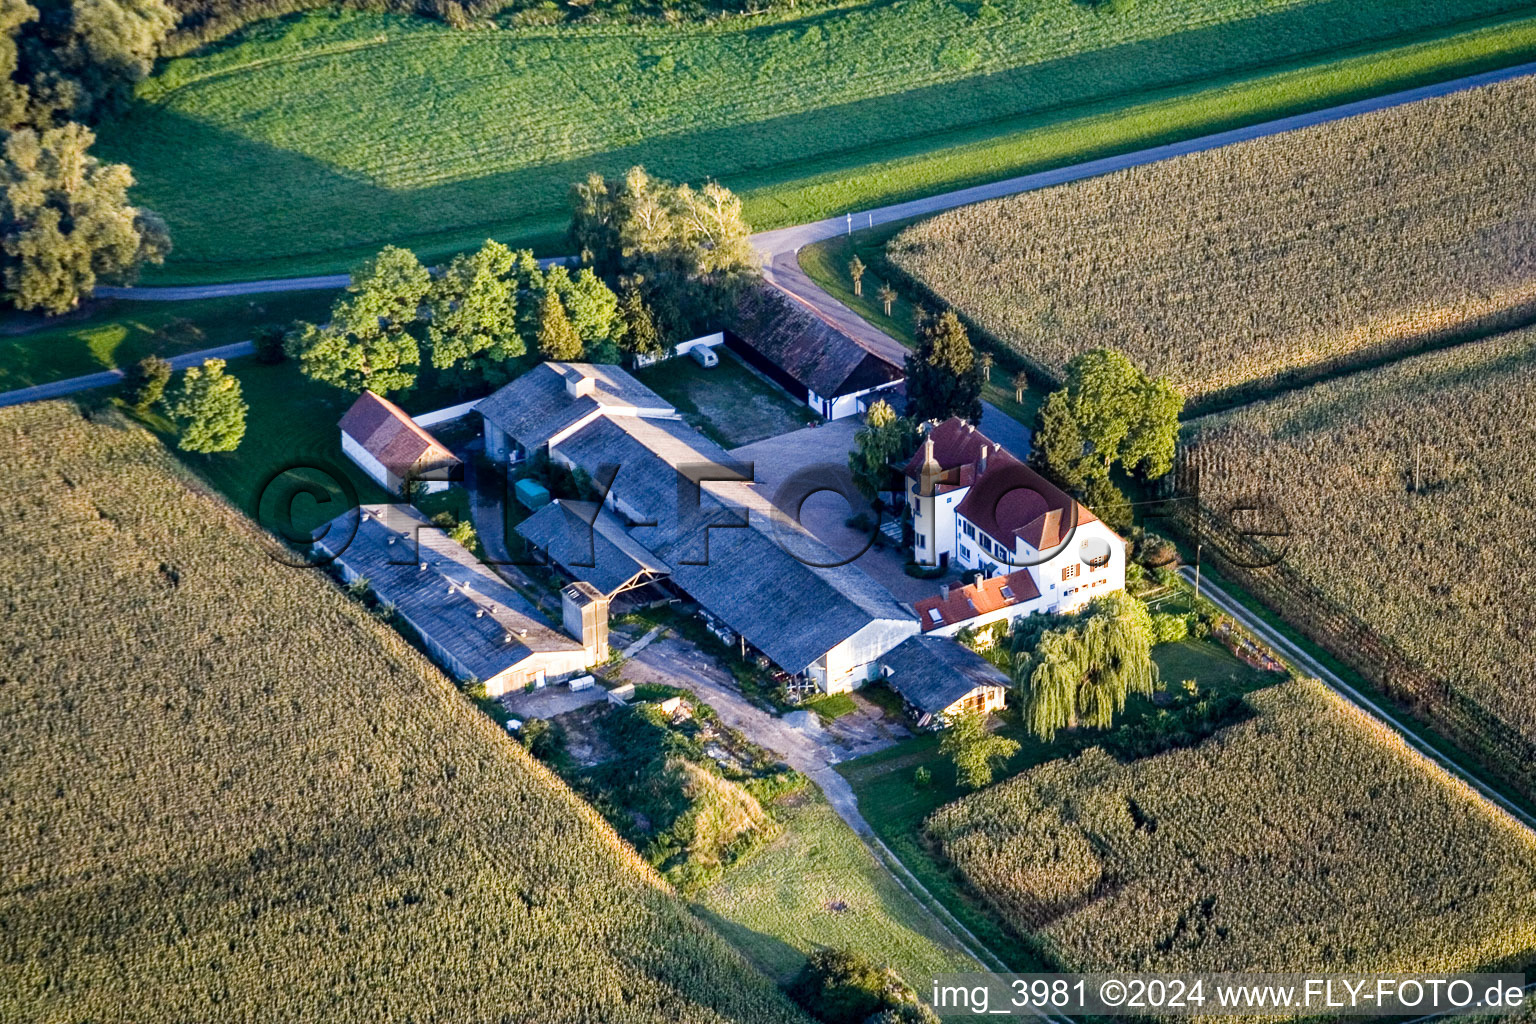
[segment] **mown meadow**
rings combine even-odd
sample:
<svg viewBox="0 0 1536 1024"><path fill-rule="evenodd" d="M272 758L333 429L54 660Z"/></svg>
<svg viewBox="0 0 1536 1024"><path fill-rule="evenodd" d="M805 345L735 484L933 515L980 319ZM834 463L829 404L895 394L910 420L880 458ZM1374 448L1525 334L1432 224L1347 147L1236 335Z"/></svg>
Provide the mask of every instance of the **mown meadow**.
<svg viewBox="0 0 1536 1024"><path fill-rule="evenodd" d="M13 478L0 501L0 523L13 553L0 582L6 660L0 675L0 836L7 866L0 887L0 1018L7 1020L571 1020L804 1022L767 980L692 916L662 880L581 801L470 704L424 658L321 574L280 565L248 523L192 480L149 433L114 414L52 403L0 411L0 439Z"/></svg>
<svg viewBox="0 0 1536 1024"><path fill-rule="evenodd" d="M1530 226L1536 207L1527 172L1536 116L1536 79L1527 77L951 212L908 228L886 248L890 264L969 316L985 332L1054 376L1076 352L1103 345L1121 350L1150 373L1168 375L1194 404L1236 400L1335 370L1523 324L1536 318L1536 262Z"/></svg>
<svg viewBox="0 0 1536 1024"><path fill-rule="evenodd" d="M514 25L459 32L424 20L354 12L313 12L255 25L202 51L164 63L126 114L102 130L101 150L135 168L138 200L167 215L177 247L161 280L252 276L336 268L389 240L434 256L475 243L488 234L558 248L568 185L595 169L611 174L638 162L664 177L695 180L712 175L747 197L749 218L761 228L791 223L1084 156L1086 150L1119 148L1536 55L1536 11L1514 0L1437 0L1405 7L1385 0L1144 0L1120 10L1063 0L901 0L701 23ZM1176 100L1258 76L1258 91L1124 119L1128 105ZM1337 59L1347 62L1315 79L1296 81L1285 74ZM1076 143L1030 133L1073 121ZM1082 125L1084 117L1125 123Z"/></svg>
<svg viewBox="0 0 1536 1024"><path fill-rule="evenodd" d="M1181 477L1192 488L1198 470L1207 556L1227 554L1246 566L1281 561L1272 569L1225 568L1242 585L1381 689L1405 702L1528 795L1536 791L1536 679L1529 670L1530 626L1536 619L1536 575L1526 551L1536 520L1536 480L1530 452L1530 424L1536 421L1536 330L1526 329L1329 381L1234 411L1197 419L1185 427ZM1245 528L1277 529L1284 536L1232 542L1233 518ZM1260 513L1226 514L1236 504L1261 507Z"/></svg>
<svg viewBox="0 0 1536 1024"><path fill-rule="evenodd" d="M996 912L1058 962L1072 969L1167 972L1192 971L1444 972L1525 963L1536 948L1536 838L1408 748L1397 736L1313 681L1295 681L1251 695L1257 715L1193 747L1123 763L1098 749L1049 764L949 805L927 820L927 834Z"/></svg>

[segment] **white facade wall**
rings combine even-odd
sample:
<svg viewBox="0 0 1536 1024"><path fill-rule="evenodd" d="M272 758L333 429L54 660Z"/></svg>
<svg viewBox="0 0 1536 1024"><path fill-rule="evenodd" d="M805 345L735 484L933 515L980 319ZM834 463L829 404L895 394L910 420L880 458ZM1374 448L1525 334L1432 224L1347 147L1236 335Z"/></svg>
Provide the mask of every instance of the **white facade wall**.
<svg viewBox="0 0 1536 1024"><path fill-rule="evenodd" d="M342 432L341 437L343 452L372 479L392 495L399 495L401 491L401 481L349 434Z"/></svg>
<svg viewBox="0 0 1536 1024"><path fill-rule="evenodd" d="M914 511L914 534L919 538L931 538L936 550L931 556L921 545L914 549L917 562L935 565L941 555L949 553L953 563L964 569L979 569L987 576L1006 575L1028 567L1041 598L956 624L929 631L937 635L952 635L964 626L977 626L1039 612L1073 612L1094 598L1124 588L1126 555L1123 540L1099 520L1078 524L1067 543L1044 562L1037 563L1040 553L1019 539L1011 553L954 510L969 491L967 487L929 498L918 498L916 482L908 481L908 499ZM1108 563L1095 568L1084 561L1085 545L1100 552L1107 545L1109 556ZM934 508L932 527L923 519Z"/></svg>
<svg viewBox="0 0 1536 1024"><path fill-rule="evenodd" d="M917 482L908 479L908 503L914 514L914 560L923 565L937 565L944 556L955 559L957 551L957 519L956 508L969 489L954 490L928 497L919 497Z"/></svg>
<svg viewBox="0 0 1536 1024"><path fill-rule="evenodd" d="M518 691L538 682L542 673L544 683L551 683L584 671L595 663L592 652L585 650L551 652L536 652L485 682L488 696L498 697L510 692Z"/></svg>
<svg viewBox="0 0 1536 1024"><path fill-rule="evenodd" d="M809 667L808 674L822 691L831 694L847 692L858 688L878 674L878 659L921 629L915 620L892 620L873 621L830 650Z"/></svg>
<svg viewBox="0 0 1536 1024"><path fill-rule="evenodd" d="M894 387L898 381L885 385L827 399L808 389L807 406L826 419L835 420L859 414L863 411L865 399L878 392Z"/></svg>
<svg viewBox="0 0 1536 1024"><path fill-rule="evenodd" d="M412 417L413 421L420 427L425 428L460 419L472 412L480 400L476 399L442 409Z"/></svg>

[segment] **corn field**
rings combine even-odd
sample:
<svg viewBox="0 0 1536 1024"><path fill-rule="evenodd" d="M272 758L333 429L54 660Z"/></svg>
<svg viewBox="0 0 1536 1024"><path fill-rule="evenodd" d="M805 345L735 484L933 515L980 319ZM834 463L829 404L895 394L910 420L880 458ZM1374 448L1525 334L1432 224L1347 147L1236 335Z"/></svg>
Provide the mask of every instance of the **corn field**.
<svg viewBox="0 0 1536 1024"><path fill-rule="evenodd" d="M949 212L905 230L887 248L895 268L1048 375L1057 377L1071 356L1096 346L1120 349L1151 375L1168 375L1195 405L1295 384L1335 369L1536 320L1536 78L1524 78Z"/></svg>
<svg viewBox="0 0 1536 1024"><path fill-rule="evenodd" d="M1072 760L1055 761L940 809L927 821L927 832L973 887L1016 929L1032 934L1051 957L1073 969L1144 971L1447 971L1522 962L1536 949L1536 838L1407 747L1399 738L1313 681L1297 681L1260 691L1249 698L1259 714L1197 746L1121 764L1097 747Z"/></svg>
<svg viewBox="0 0 1536 1024"><path fill-rule="evenodd" d="M9 560L0 584L5 659L0 668L0 820L5 869L0 888L0 1020L37 1022L93 1020L170 1021L804 1021L766 980L691 916L670 890L588 807L467 703L425 659L320 574L279 565L247 522L184 475L150 435L108 412L89 422L71 405L52 403L0 412L0 439L11 474L0 507Z"/></svg>
<svg viewBox="0 0 1536 1024"><path fill-rule="evenodd" d="M1536 791L1536 673L1531 670L1531 630L1536 621L1536 571L1527 552L1536 526L1536 460L1530 425L1536 422L1536 330L1529 329L1407 360L1302 390L1236 411L1199 419L1186 427L1179 474L1188 486L1197 467L1208 553L1222 554L1233 523L1222 511L1240 503L1277 509L1260 515L1289 535L1235 559L1251 565L1284 555L1272 569L1229 568L1238 581L1393 696L1406 702L1529 795Z"/></svg>

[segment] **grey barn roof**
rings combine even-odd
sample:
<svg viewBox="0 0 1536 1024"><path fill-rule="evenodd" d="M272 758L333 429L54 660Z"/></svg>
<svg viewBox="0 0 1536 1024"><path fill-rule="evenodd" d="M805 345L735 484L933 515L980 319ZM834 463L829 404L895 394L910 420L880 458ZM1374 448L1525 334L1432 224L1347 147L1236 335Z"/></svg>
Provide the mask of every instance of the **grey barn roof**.
<svg viewBox="0 0 1536 1024"><path fill-rule="evenodd" d="M367 505L333 519L329 532L314 546L332 556L352 572L367 579L376 596L394 606L417 630L453 655L477 679L488 680L536 652L583 649L581 644L555 629L534 607L416 510L407 505ZM357 530L345 544L356 516Z"/></svg>
<svg viewBox="0 0 1536 1024"><path fill-rule="evenodd" d="M679 465L709 463L730 468L741 465L733 456L680 421L624 417L595 420L555 446L555 452L597 478L604 463L620 466L611 490L619 503L658 525L630 527L627 535L663 560L678 586L787 671L800 672L833 647L876 620L898 620L916 627L916 618L856 566L818 567L843 560L808 532L792 524L748 483L703 483L695 510L689 503L678 515ZM749 529L729 528L746 520Z"/></svg>
<svg viewBox="0 0 1536 1024"><path fill-rule="evenodd" d="M579 363L542 363L481 401L476 408L485 418L530 450L546 444L551 437L601 409L620 411L638 410L647 415L675 416L676 412L668 403L621 368L612 365ZM593 394L574 398L567 390L567 380L587 376L593 380Z"/></svg>
<svg viewBox="0 0 1536 1024"><path fill-rule="evenodd" d="M935 636L912 636L879 658L881 666L887 670L889 684L909 703L928 714L939 714L979 686L1010 686L1010 680L1006 675L979 655L953 639Z"/></svg>
<svg viewBox="0 0 1536 1024"><path fill-rule="evenodd" d="M674 580L697 601L787 671L802 672L825 653L873 622L893 620L917 629L917 621L866 574L851 565L823 568L805 564L797 556L826 565L841 559L801 530L788 545L769 533L767 510L748 505L748 528L700 528L656 550L672 565Z"/></svg>
<svg viewBox="0 0 1536 1024"><path fill-rule="evenodd" d="M902 380L906 371L826 322L773 287L767 285L747 290L739 301L732 325L735 336L794 380L824 398L855 393Z"/></svg>
<svg viewBox="0 0 1536 1024"><path fill-rule="evenodd" d="M598 510L592 503L555 500L515 527L518 533L578 579L591 584L604 594L610 596L642 574L665 575L669 570L664 562L627 534L622 523L607 509Z"/></svg>

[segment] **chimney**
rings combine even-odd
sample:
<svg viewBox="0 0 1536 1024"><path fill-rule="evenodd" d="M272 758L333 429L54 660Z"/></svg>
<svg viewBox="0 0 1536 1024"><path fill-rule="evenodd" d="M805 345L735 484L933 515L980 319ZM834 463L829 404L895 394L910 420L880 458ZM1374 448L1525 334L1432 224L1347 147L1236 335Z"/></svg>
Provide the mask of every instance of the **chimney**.
<svg viewBox="0 0 1536 1024"><path fill-rule="evenodd" d="M595 393L595 378L579 371L573 370L566 377L565 384L568 393L571 398L590 397Z"/></svg>
<svg viewBox="0 0 1536 1024"><path fill-rule="evenodd" d="M983 444L980 449L979 457L977 463L977 475L978 477L986 472L987 462L990 449L989 445Z"/></svg>
<svg viewBox="0 0 1536 1024"><path fill-rule="evenodd" d="M947 601L950 596L950 585L946 583L947 584L941 584L940 588L940 596L942 601Z"/></svg>

